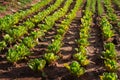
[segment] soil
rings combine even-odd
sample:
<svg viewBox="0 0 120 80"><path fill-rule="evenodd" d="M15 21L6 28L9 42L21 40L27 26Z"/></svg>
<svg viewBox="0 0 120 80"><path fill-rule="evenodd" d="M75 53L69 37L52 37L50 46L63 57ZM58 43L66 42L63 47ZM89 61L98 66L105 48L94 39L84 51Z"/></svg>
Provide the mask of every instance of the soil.
<svg viewBox="0 0 120 80"><path fill-rule="evenodd" d="M26 9L35 4L38 2L40 2L40 0L32 0L32 1L33 2L27 3L24 5L20 5L16 3L13 3L16 5L12 5L11 2L7 2L6 6L7 5L9 5L6 10L2 12L1 10L0 14L0 18L1 18L7 15L13 14L18 11L21 10Z"/></svg>
<svg viewBox="0 0 120 80"><path fill-rule="evenodd" d="M44 70L45 74L46 75L42 76L42 72L35 72L30 69L27 65L27 61L28 63L29 59L36 58L41 58L45 52L47 48L47 47L51 42L53 38L54 40L54 35L56 34L57 26L64 18L62 18L57 22L56 23L54 27L45 34L45 36L39 40L39 44L33 49L33 55L29 56L28 60L23 60L17 63L17 66L15 66L7 62L6 58L4 53L0 54L0 80L99 80L99 76L104 72L106 71L104 68L103 62L101 58L100 57L103 50L103 43L100 27L98 24L97 15L94 15L93 17L93 21L91 26L89 42L90 42L90 44L87 48L88 52L88 58L90 61L90 65L86 66L86 73L82 76L79 78L70 74L68 70L64 67L64 63L69 63L74 60L72 56L76 53L75 47L76 49L78 46L75 40L78 39L79 39L80 22L80 18L81 18L83 14L82 13L82 9L80 9L77 13L77 17L73 20L68 31L66 33L62 42L63 42L63 46L61 48L60 52L62 56L62 58L58 60L55 64L55 65L50 66L46 66ZM118 53L120 53L120 41L119 34L117 34L117 38L118 44L116 44L116 49ZM120 70L118 70L118 75L120 80ZM120 58L118 61L119 65L120 63Z"/></svg>

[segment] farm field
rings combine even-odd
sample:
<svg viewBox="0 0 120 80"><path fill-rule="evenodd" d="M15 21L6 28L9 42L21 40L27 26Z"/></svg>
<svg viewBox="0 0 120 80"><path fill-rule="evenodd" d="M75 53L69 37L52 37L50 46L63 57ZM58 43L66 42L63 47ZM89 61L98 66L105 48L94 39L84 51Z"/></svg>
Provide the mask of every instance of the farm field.
<svg viewBox="0 0 120 80"><path fill-rule="evenodd" d="M25 2L21 0L17 0L22 2L25 7L19 8L12 8L17 9L15 12L11 12L7 14L7 10L0 13L0 71L0 80L120 80L120 0L28 0L31 2Z"/></svg>
<svg viewBox="0 0 120 80"><path fill-rule="evenodd" d="M1 0L0 3L0 18L4 17L6 15L14 14L16 12L20 10L24 10L30 8L30 6L34 5L35 4L41 0L23 0L25 1L21 0Z"/></svg>

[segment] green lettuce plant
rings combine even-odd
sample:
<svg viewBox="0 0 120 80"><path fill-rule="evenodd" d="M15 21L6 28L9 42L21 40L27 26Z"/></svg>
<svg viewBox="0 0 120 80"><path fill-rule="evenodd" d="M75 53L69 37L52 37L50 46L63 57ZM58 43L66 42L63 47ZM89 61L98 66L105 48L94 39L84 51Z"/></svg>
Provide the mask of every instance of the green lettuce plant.
<svg viewBox="0 0 120 80"><path fill-rule="evenodd" d="M82 67L81 66L77 61L73 61L70 65L66 64L63 65L72 73L72 74L77 76L78 77L79 77L85 73L85 69Z"/></svg>
<svg viewBox="0 0 120 80"><path fill-rule="evenodd" d="M100 80L118 80L118 77L116 73L112 73L104 72L102 76L100 76Z"/></svg>

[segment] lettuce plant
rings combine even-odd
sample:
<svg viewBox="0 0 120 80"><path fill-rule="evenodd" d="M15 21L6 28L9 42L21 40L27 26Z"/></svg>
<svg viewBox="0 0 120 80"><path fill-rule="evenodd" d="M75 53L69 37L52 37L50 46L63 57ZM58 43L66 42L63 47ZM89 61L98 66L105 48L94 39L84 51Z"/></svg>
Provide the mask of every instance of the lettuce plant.
<svg viewBox="0 0 120 80"><path fill-rule="evenodd" d="M102 76L100 76L100 80L118 80L118 77L116 73L112 73L104 72Z"/></svg>
<svg viewBox="0 0 120 80"><path fill-rule="evenodd" d="M72 73L72 74L77 76L78 77L79 77L85 73L85 69L82 67L81 66L77 61L73 61L70 65L66 64L63 65Z"/></svg>
<svg viewBox="0 0 120 80"><path fill-rule="evenodd" d="M85 66L89 64L91 62L86 58L88 57L83 54L79 53L76 54L74 54L73 58L74 56L74 60L75 59L83 66Z"/></svg>
<svg viewBox="0 0 120 80"><path fill-rule="evenodd" d="M116 71L119 67L116 61L117 60L108 59L106 60L104 60L104 62L105 66L108 71Z"/></svg>
<svg viewBox="0 0 120 80"><path fill-rule="evenodd" d="M44 55L44 59L50 64L58 60L60 58L58 56L53 53L47 53Z"/></svg>
<svg viewBox="0 0 120 80"><path fill-rule="evenodd" d="M105 47L105 51L102 53L104 58L115 59L117 58L117 53L115 49L115 45L112 43L106 43L104 47Z"/></svg>
<svg viewBox="0 0 120 80"><path fill-rule="evenodd" d="M11 49L12 48L9 49L7 54L6 55L8 61L13 63L26 58L26 56L29 56L31 54L28 48L23 44L18 44L20 45L16 45Z"/></svg>
<svg viewBox="0 0 120 80"><path fill-rule="evenodd" d="M28 66L34 71L42 71L44 68L46 64L46 61L44 59L38 58L40 59L32 59L28 62Z"/></svg>
<svg viewBox="0 0 120 80"><path fill-rule="evenodd" d="M5 41L1 41L0 44L0 51L4 49L7 45Z"/></svg>

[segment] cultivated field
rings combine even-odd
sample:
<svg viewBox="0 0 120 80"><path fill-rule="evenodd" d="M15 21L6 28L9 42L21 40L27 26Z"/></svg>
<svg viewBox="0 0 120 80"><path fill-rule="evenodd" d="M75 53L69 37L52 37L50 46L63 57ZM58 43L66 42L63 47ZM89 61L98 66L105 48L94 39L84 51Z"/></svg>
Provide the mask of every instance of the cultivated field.
<svg viewBox="0 0 120 80"><path fill-rule="evenodd" d="M32 0L36 4L32 5L29 2L23 5L30 5L25 8L19 8L22 10L18 10L10 15L5 15L7 11L3 12L2 18L0 18L0 80L120 80L120 0L42 0L38 1Z"/></svg>

